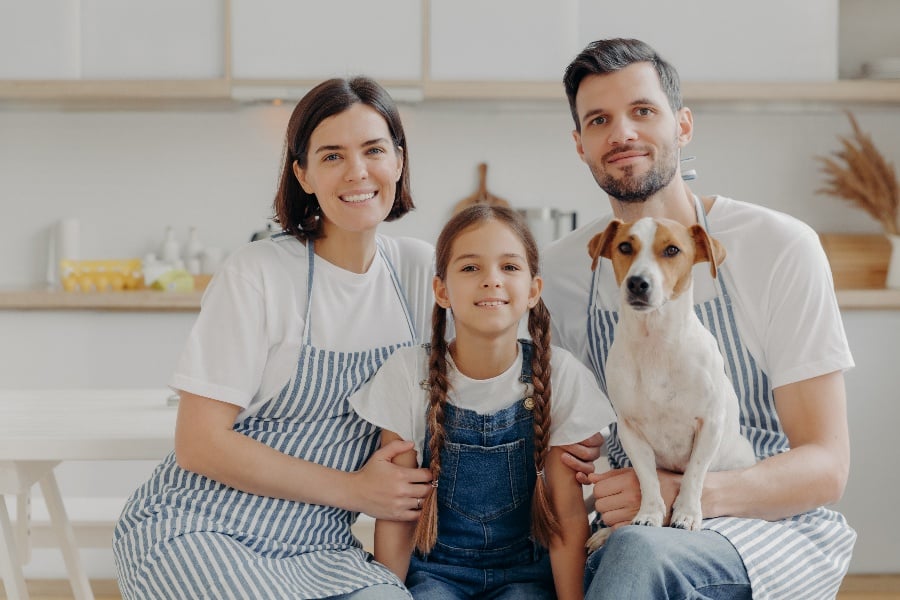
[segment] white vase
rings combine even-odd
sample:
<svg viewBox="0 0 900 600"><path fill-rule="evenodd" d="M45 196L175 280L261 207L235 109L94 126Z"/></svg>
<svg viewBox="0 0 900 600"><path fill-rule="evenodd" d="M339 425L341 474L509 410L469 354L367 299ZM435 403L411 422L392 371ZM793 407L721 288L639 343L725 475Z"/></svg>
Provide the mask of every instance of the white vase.
<svg viewBox="0 0 900 600"><path fill-rule="evenodd" d="M886 281L886 288L893 289L900 289L900 235L885 234L891 244L891 250Z"/></svg>

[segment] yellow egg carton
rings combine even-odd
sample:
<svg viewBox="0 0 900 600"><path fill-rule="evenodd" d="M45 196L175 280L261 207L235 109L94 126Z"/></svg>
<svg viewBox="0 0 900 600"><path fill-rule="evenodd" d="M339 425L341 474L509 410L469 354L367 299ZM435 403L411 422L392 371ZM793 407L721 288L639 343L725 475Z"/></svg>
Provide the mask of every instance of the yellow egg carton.
<svg viewBox="0 0 900 600"><path fill-rule="evenodd" d="M68 259L60 261L60 279L63 289L68 292L99 292L133 290L144 288L144 283L142 269L142 262L140 258L131 259L101 260L74 260Z"/></svg>

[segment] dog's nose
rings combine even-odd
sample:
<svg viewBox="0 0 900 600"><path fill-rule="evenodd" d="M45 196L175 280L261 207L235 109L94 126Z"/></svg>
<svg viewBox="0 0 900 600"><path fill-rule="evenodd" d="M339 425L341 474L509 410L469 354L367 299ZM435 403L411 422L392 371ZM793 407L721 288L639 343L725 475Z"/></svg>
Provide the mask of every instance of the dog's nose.
<svg viewBox="0 0 900 600"><path fill-rule="evenodd" d="M627 288L630 294L637 296L643 296L647 294L650 288L650 283L644 276L632 276L627 278Z"/></svg>

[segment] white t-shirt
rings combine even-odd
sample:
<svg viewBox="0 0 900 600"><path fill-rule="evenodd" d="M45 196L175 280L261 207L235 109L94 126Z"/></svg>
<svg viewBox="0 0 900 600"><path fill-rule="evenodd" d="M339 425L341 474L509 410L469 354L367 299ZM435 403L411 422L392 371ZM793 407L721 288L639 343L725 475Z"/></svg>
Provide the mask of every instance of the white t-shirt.
<svg viewBox="0 0 900 600"><path fill-rule="evenodd" d="M717 196L707 216L709 233L725 246L727 256L719 271L733 303L736 324L744 343L769 378L773 388L832 372L851 368L853 364L834 291L830 267L816 232L804 223L788 215L755 205ZM605 228L612 216L606 215L580 228L548 247L543 254L544 299L552 315L554 341L570 351L589 367L587 320L591 280L591 260L587 248L590 239ZM609 260L601 259L597 304L608 309L618 310L619 295ZM699 263L693 268L695 303L711 300L719 289L711 276L708 263Z"/></svg>
<svg viewBox="0 0 900 600"><path fill-rule="evenodd" d="M256 413L262 405L280 391L296 371L307 312L308 258L306 246L291 236L279 235L242 246L227 259L210 283L201 302L201 310L184 347L169 385L174 388L241 406L239 420ZM366 274L351 273L315 256L311 313L311 344L318 348L339 351L359 351L409 341L411 337L402 301L391 280L390 267L378 251ZM386 255L396 271L416 329L416 344L429 339L432 304L433 247L419 239L378 236Z"/></svg>
<svg viewBox="0 0 900 600"><path fill-rule="evenodd" d="M420 345L397 350L365 385L350 398L350 402L359 415L375 425L398 434L402 439L414 441L418 459L422 461L427 422L428 393L420 384L428 378L428 354ZM579 442L599 431L615 419L611 405L596 383L592 373L564 349L553 346L551 357L551 412L550 445L557 446ZM483 414L492 414L525 398L526 385L519 380L522 370L522 353L520 348L518 359L503 373L491 379L476 380L459 373L450 359L448 378L451 385L448 401L455 406Z"/></svg>

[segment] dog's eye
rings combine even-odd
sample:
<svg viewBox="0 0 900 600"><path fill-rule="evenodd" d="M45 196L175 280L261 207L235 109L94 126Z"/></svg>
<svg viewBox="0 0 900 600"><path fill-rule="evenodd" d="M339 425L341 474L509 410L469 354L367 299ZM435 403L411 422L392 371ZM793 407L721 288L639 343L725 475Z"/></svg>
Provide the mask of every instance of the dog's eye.
<svg viewBox="0 0 900 600"><path fill-rule="evenodd" d="M633 248L630 242L621 242L618 247L619 252L625 255L629 255L633 253Z"/></svg>
<svg viewBox="0 0 900 600"><path fill-rule="evenodd" d="M669 246L665 248L664 253L665 256L670 257L674 256L680 253L682 251L678 247L673 245L669 245Z"/></svg>

